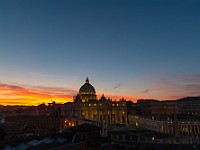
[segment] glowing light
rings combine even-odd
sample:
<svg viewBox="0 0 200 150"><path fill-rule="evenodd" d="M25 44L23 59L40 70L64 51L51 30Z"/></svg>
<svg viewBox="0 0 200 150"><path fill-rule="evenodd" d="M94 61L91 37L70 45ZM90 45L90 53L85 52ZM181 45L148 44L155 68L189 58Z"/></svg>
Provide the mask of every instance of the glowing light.
<svg viewBox="0 0 200 150"><path fill-rule="evenodd" d="M56 103L63 103L71 101L73 96L67 95L65 93L53 92L49 92L48 89L44 90L39 89L35 90L18 87L18 88L7 85L3 85L5 86L0 86L0 100L2 105L38 105L42 103L43 103L47 104L52 101L56 101Z"/></svg>

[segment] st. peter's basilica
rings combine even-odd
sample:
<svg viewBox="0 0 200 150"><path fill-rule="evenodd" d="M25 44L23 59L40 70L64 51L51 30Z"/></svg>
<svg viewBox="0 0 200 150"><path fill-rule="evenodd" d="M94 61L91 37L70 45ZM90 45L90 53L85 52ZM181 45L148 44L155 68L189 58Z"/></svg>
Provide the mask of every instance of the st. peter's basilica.
<svg viewBox="0 0 200 150"><path fill-rule="evenodd" d="M98 101L95 89L90 83L88 78L86 78L85 84L81 86L77 95L75 97L74 95L74 100L75 101L66 103L63 112L65 116L70 117L74 117L85 120L91 120L96 122L107 123L126 123L127 121L127 111L126 102L124 99L117 101L112 101L112 100L108 98L108 100L103 94L99 100Z"/></svg>

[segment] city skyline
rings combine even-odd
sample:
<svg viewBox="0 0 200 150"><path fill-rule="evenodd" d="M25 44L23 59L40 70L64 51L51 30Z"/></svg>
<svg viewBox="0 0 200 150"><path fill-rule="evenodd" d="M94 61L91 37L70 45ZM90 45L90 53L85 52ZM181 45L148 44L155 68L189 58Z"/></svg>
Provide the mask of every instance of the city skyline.
<svg viewBox="0 0 200 150"><path fill-rule="evenodd" d="M27 1L23 0L19 1L10 1L2 0L0 6L0 104L21 105L34 105L51 102L52 100L61 103L72 101L73 97L84 83L86 77L89 77L91 84L95 87L98 98L103 94L107 97L118 100L123 97L135 101L141 98L148 99L171 100L189 96L200 96L200 71L199 67L200 61L200 47L199 43L200 35L200 21L199 17L200 13L200 2L196 0L189 1L185 0L169 1L164 1L154 0L150 2L146 0L140 1L103 1L56 1L52 0L48 1Z"/></svg>

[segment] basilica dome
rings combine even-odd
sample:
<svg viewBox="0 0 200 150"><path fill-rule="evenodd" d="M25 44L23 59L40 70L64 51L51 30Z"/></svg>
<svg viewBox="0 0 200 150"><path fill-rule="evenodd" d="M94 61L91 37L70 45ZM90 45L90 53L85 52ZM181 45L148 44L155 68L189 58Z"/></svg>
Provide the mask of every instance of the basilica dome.
<svg viewBox="0 0 200 150"><path fill-rule="evenodd" d="M84 85L80 87L82 88L79 89L79 94L95 94L96 92L94 87L89 83L89 79L87 78L86 77L86 81Z"/></svg>

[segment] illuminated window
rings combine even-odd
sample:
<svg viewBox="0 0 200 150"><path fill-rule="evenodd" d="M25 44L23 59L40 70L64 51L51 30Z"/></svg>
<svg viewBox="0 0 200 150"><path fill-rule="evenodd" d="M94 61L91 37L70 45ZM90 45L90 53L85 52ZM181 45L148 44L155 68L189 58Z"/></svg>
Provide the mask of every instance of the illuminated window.
<svg viewBox="0 0 200 150"><path fill-rule="evenodd" d="M137 121L136 123L136 127L140 126L139 125Z"/></svg>
<svg viewBox="0 0 200 150"><path fill-rule="evenodd" d="M115 114L115 110L114 111L113 109L112 114Z"/></svg>
<svg viewBox="0 0 200 150"><path fill-rule="evenodd" d="M88 105L91 106L91 104Z"/></svg>
<svg viewBox="0 0 200 150"><path fill-rule="evenodd" d="M102 104L99 105L102 106Z"/></svg>
<svg viewBox="0 0 200 150"><path fill-rule="evenodd" d="M112 106L115 106L115 104L112 104Z"/></svg>
<svg viewBox="0 0 200 150"><path fill-rule="evenodd" d="M96 104L93 105L96 106Z"/></svg>
<svg viewBox="0 0 200 150"><path fill-rule="evenodd" d="M124 110L122 113L123 114L125 114Z"/></svg>
<svg viewBox="0 0 200 150"><path fill-rule="evenodd" d="M97 115L97 110L94 110L93 113L95 115Z"/></svg>
<svg viewBox="0 0 200 150"><path fill-rule="evenodd" d="M116 105L119 106L119 104Z"/></svg>

